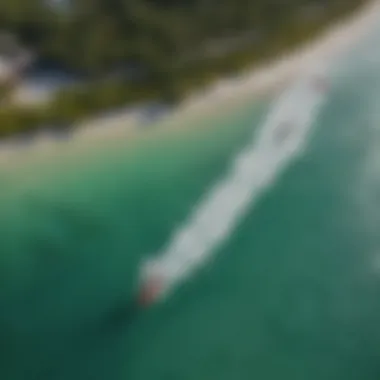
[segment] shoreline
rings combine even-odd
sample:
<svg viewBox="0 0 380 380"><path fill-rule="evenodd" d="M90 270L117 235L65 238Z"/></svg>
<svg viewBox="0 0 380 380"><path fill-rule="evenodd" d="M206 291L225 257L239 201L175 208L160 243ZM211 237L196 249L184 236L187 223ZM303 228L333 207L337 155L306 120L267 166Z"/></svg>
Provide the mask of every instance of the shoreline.
<svg viewBox="0 0 380 380"><path fill-rule="evenodd" d="M32 156L44 154L51 152L55 155L61 152L63 157L77 150L99 147L103 144L125 138L129 140L139 137L144 138L152 135L148 130L154 131L161 134L191 123L196 124L196 118L204 119L208 115L222 114L243 103L275 94L311 64L326 59L337 59L346 51L357 44L365 35L370 33L375 25L380 13L380 1L374 0L366 4L355 12L329 26L310 41L299 46L255 68L245 70L232 79L226 78L218 80L202 91L195 92L181 104L163 115L159 119L146 122L141 121L142 116L139 107L129 108L114 115L96 118L80 123L67 138L58 136L51 132L37 134L29 141L11 139L0 142L0 165L28 160Z"/></svg>

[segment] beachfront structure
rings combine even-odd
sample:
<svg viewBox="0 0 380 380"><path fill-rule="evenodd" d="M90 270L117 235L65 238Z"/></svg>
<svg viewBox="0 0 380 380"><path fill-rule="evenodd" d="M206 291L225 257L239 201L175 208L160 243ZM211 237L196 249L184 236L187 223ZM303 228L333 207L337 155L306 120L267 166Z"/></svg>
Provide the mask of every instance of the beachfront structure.
<svg viewBox="0 0 380 380"><path fill-rule="evenodd" d="M18 78L21 72L23 72L26 68L31 62L33 57L32 53L20 45L16 39L12 34L5 32L0 32L0 83L8 82L14 83Z"/></svg>
<svg viewBox="0 0 380 380"><path fill-rule="evenodd" d="M5 32L0 33L0 104L3 105L13 99L14 91L19 84L21 77L21 75L31 62L33 57L30 51L21 46L13 35Z"/></svg>

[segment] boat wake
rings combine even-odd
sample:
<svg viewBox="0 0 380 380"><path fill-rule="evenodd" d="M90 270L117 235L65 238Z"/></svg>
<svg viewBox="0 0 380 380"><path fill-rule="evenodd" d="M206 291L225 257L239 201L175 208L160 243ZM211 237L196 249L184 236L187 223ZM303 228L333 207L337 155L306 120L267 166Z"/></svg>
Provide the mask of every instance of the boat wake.
<svg viewBox="0 0 380 380"><path fill-rule="evenodd" d="M258 199L261 193L276 180L286 166L303 152L307 142L307 138L320 110L327 98L328 80L328 67L320 64L302 75L279 96L258 132L254 134L250 143L239 153L225 177L212 188L195 208L189 220L175 231L167 246L154 258L147 260L142 267L141 278L144 287L150 287L151 302L164 298L174 287L195 272L197 268L212 259L217 249L230 235L237 224ZM148 284L154 281L156 285Z"/></svg>

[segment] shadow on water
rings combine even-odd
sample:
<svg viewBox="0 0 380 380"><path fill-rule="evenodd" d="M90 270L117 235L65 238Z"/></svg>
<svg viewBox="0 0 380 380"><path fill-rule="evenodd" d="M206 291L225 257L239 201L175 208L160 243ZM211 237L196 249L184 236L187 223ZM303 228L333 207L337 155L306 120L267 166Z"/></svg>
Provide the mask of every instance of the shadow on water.
<svg viewBox="0 0 380 380"><path fill-rule="evenodd" d="M128 356L128 352L131 348L128 344L128 337L136 321L142 310L134 300L127 301L121 299L113 308L105 313L95 325L93 321L89 321L90 328L83 331L75 339L76 343L81 342L81 344L73 344L70 350L70 354L65 358L60 357L57 363L40 372L33 380L87 380L105 379L114 380L118 380L123 378L124 366Z"/></svg>
<svg viewBox="0 0 380 380"><path fill-rule="evenodd" d="M15 269L13 278L8 280L9 295L4 287L0 292L0 305L3 311L0 317L0 336L7 346L0 347L0 352L4 354L0 361L0 377L5 380L94 380L98 379L121 380L131 349L131 334L142 311L133 296L132 284L135 262L125 255L125 244L114 238L115 232L103 225L110 219L103 217L102 212L67 199L60 202L55 196L42 200L32 194L28 196L19 203L20 217L14 210L15 220L9 226L8 240L4 237L2 242L8 258L18 254L20 258L19 268L23 268L23 259L28 270ZM127 253L135 251L133 246Z"/></svg>
<svg viewBox="0 0 380 380"><path fill-rule="evenodd" d="M99 333L104 334L110 334L117 333L120 329L124 329L130 327L139 315L141 314L142 310L134 298L127 303L123 300L120 301L120 303L116 304L114 308L103 317L99 325Z"/></svg>

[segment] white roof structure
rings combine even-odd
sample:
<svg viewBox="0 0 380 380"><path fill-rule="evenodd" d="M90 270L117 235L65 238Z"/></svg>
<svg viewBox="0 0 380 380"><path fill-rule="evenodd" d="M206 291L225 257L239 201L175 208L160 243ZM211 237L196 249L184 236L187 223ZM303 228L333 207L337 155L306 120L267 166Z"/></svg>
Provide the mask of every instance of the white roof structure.
<svg viewBox="0 0 380 380"><path fill-rule="evenodd" d="M0 32L0 80L8 79L9 76L22 70L30 63L34 56L29 51L18 44L16 38L11 34L4 32Z"/></svg>

